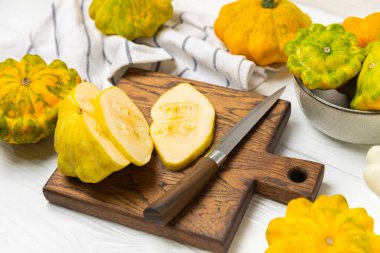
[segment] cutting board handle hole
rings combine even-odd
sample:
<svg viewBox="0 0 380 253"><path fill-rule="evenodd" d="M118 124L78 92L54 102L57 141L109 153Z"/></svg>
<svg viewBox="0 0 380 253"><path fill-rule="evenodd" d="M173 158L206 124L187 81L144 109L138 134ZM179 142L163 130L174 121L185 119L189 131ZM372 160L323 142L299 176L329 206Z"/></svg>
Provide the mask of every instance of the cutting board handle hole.
<svg viewBox="0 0 380 253"><path fill-rule="evenodd" d="M288 173L288 177L292 182L299 183L303 183L307 178L307 171L303 168L299 167L295 167L295 168L290 169Z"/></svg>

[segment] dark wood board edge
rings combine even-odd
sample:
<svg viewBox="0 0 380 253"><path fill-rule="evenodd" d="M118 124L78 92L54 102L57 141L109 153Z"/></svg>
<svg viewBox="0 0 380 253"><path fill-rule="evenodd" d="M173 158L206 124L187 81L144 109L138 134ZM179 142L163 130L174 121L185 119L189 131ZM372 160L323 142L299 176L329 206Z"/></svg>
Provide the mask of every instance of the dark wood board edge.
<svg viewBox="0 0 380 253"><path fill-rule="evenodd" d="M323 164L319 164L318 162L318 164L320 168L321 173L320 173L318 178L317 179L317 183L312 194L311 198L308 200L315 201L318 195L318 193L322 185L323 180L325 172L325 165Z"/></svg>
<svg viewBox="0 0 380 253"><path fill-rule="evenodd" d="M272 140L268 145L266 149L267 152L269 153L273 153L275 150L287 125L288 122L291 114L291 104L289 101L283 100L279 100L282 101L284 104L285 102L285 108L286 108L282 113L280 123L274 131L274 134Z"/></svg>
<svg viewBox="0 0 380 253"><path fill-rule="evenodd" d="M226 253L227 252L234 238L248 207L250 202L251 202L252 198L257 192L256 186L257 182L254 181L249 183L248 190L244 196L241 200L239 204L239 208L235 215L229 228L225 238L222 239L224 247ZM286 109L282 112L280 122L281 122L274 131L275 133L271 141L268 145L266 150L268 153L272 153L277 145L284 131L290 117L291 113L291 105L289 101L283 100L279 100L278 103L284 103Z"/></svg>
<svg viewBox="0 0 380 253"><path fill-rule="evenodd" d="M43 193L46 199L51 203L74 211L89 215L105 220L124 225L128 227L170 239L178 242L183 243L202 249L211 251L217 253L226 253L230 243L228 245L221 241L203 237L198 235L179 230L170 225L166 226L164 230L152 223L148 224L141 222L139 218L124 215L120 212L106 212L104 208L97 210L97 207L93 205L89 205L81 200L69 197L54 190L54 185L49 184L50 178L43 188ZM231 242L233 237L235 233L233 233L232 235ZM57 171L55 171L52 178L54 175Z"/></svg>
<svg viewBox="0 0 380 253"><path fill-rule="evenodd" d="M319 163L305 160L294 158L287 158L295 162L306 163L316 171L318 172L317 176L315 179L315 185L313 189L309 192L305 192L304 196L301 196L299 192L295 192L289 191L290 195L286 197L280 196L281 195L276 196L275 191L282 192L282 188L277 188L275 184L272 185L272 187L261 187L262 183L259 183L259 190L257 193L262 196L279 202L285 204L286 204L291 200L300 197L305 197L311 201L315 200L322 184L325 170L325 166ZM290 117L291 113L291 103L285 100L280 101L286 104L285 109L282 113L280 123L277 127L274 133L272 140L268 145L266 149L266 153L273 154L281 138L281 137L284 132ZM260 189L267 189L272 189L268 192Z"/></svg>
<svg viewBox="0 0 380 253"><path fill-rule="evenodd" d="M226 233L226 236L222 241L225 252L227 252L230 247L243 218L247 210L252 198L255 193L256 189L256 182L252 182L252 183L248 189L244 196L241 200L239 204L239 208L234 217L234 218L231 223L228 230L228 233Z"/></svg>

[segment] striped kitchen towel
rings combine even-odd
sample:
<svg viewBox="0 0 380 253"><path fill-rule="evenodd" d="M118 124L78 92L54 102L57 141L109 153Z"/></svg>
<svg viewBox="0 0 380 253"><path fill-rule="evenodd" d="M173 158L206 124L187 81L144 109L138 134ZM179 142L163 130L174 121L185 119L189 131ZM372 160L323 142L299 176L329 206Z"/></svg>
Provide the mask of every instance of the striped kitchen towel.
<svg viewBox="0 0 380 253"><path fill-rule="evenodd" d="M116 83L130 66L173 74L183 77L216 84L222 86L245 90L252 89L266 79L265 69L248 60L244 57L230 54L215 35L213 29L213 23L217 16L223 1L181 0L172 1L175 13L173 18L167 22L153 38L138 39L134 41L129 41L119 36L105 36L98 31L87 13L92 0L57 0L52 2L50 11L41 25L26 35L19 35L7 43L0 43L0 61L10 57L20 59L25 53L39 54L49 63L54 59L59 58L66 62L69 67L77 69L82 78L94 83L100 88L104 88Z"/></svg>

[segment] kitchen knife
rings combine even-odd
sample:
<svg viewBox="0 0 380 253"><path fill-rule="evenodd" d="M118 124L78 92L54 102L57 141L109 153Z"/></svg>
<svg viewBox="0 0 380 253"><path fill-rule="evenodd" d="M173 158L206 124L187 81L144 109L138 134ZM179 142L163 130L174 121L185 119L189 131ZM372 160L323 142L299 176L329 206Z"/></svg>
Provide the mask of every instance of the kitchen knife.
<svg viewBox="0 0 380 253"><path fill-rule="evenodd" d="M228 155L243 138L260 120L266 113L276 102L282 94L286 87L283 87L265 99L251 110L251 111L226 134L218 144L212 146L209 152L192 167L187 174L183 176L180 180L159 198L150 205L144 210L144 217L160 226L164 226L184 208L204 187L211 178L216 174L222 163L226 160Z"/></svg>

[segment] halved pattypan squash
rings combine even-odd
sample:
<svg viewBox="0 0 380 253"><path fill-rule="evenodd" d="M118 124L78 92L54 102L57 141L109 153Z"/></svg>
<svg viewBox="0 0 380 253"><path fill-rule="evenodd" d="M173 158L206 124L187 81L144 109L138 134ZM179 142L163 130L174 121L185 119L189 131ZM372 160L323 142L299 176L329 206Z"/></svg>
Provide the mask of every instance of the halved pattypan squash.
<svg viewBox="0 0 380 253"><path fill-rule="evenodd" d="M364 62L358 78L357 85L356 93L354 98L351 103L351 108L359 110L380 110L380 41L376 41L369 44L366 48L367 53L367 57Z"/></svg>
<svg viewBox="0 0 380 253"><path fill-rule="evenodd" d="M295 39L287 43L285 47L285 51L288 56L287 66L294 75L302 79L305 86L310 89L334 89L345 83L356 75L360 71L362 63L365 57L365 53L363 49L357 45L357 39L355 35L345 30L341 24L333 24L326 26L319 24L313 24L311 27L299 30Z"/></svg>
<svg viewBox="0 0 380 253"><path fill-rule="evenodd" d="M55 141L54 145L55 149L58 154L58 168L65 176L77 177L82 181L88 183L96 183L102 180L112 173L125 167L131 162L137 165L142 165L146 163L150 160L153 144L149 134L149 126L140 110L138 108L122 90L116 87L111 87L100 92L95 85L86 82L78 85L64 100L59 110L59 117L55 134Z"/></svg>
<svg viewBox="0 0 380 253"><path fill-rule="evenodd" d="M131 162L124 156L112 142L106 132L102 127L96 116L95 107L95 101L98 97L100 92L96 86L90 83L83 82L77 85L63 101L60 108L58 121L55 133L54 147L58 155L58 168L64 175L72 177L77 177L82 181L88 183L95 183L102 180L112 173L125 167Z"/></svg>
<svg viewBox="0 0 380 253"><path fill-rule="evenodd" d="M215 111L212 105L208 99L191 85L187 83L181 83L164 93L160 97L151 109L152 123L150 128L150 132L156 149L164 165L171 170L179 170L184 168L192 162L208 148L212 141L213 135L215 116Z"/></svg>
<svg viewBox="0 0 380 253"><path fill-rule="evenodd" d="M8 59L0 63L0 140L10 143L19 144L34 143L48 136L54 132L58 115L58 108L61 101L81 80L76 70L72 69L68 69L65 63L59 60L55 60L48 65L39 55L25 55L20 62L13 59Z"/></svg>
<svg viewBox="0 0 380 253"><path fill-rule="evenodd" d="M343 23L343 27L348 31L353 33L357 36L359 45L362 47L366 47L366 45L373 41L378 41L380 34L380 12L376 12L369 15L364 18L353 17L349 17L345 19Z"/></svg>
<svg viewBox="0 0 380 253"><path fill-rule="evenodd" d="M173 8L170 0L141 0L137 1L133 0L93 0L90 7L89 12L91 18L94 19L96 27L102 32L107 35L113 35L118 34L130 40L142 37L152 37L160 27L162 25L173 16Z"/></svg>
<svg viewBox="0 0 380 253"><path fill-rule="evenodd" d="M269 246L265 253L283 253L287 252L292 253L375 253L380 252L380 236L373 233L374 225L373 220L363 208L358 208L350 209L345 199L342 195L326 196L321 196L313 203L303 197L298 199L290 201L284 218L278 218L271 221L266 232L266 236Z"/></svg>
<svg viewBox="0 0 380 253"><path fill-rule="evenodd" d="M264 66L274 63L282 63L286 62L287 58L284 52L284 47L285 43L294 38L296 33L300 28L304 28L310 26L312 22L309 16L301 11L296 5L286 0L240 0L228 4L223 7L214 25L214 29L217 36L221 39L232 54L239 54L244 56L258 64Z"/></svg>

